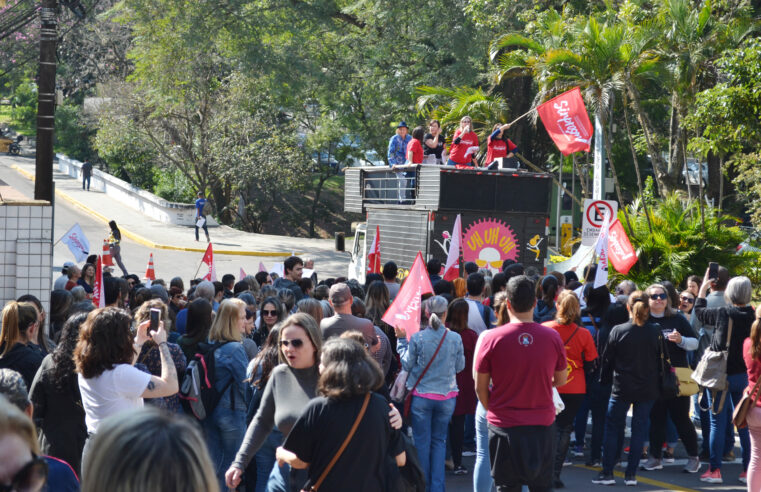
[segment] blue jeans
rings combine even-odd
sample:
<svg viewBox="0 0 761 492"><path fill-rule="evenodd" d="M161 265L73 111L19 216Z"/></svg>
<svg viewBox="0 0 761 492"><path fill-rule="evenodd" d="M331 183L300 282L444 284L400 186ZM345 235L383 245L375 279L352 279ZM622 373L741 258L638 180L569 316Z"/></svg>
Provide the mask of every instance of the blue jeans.
<svg viewBox="0 0 761 492"><path fill-rule="evenodd" d="M710 419L711 423L710 442L710 462L711 470L720 469L722 464L722 456L726 452L727 428L732 432L732 416L734 405L738 404L748 384L747 373L728 375L729 391L721 412L717 415L713 414L714 401L709 391L708 398L710 405ZM750 459L750 440L748 428L738 430L742 452L743 470L747 470ZM721 398L722 392L718 392L716 396L716 406Z"/></svg>
<svg viewBox="0 0 761 492"><path fill-rule="evenodd" d="M231 464L241 444L246 430L245 415L245 409L239 410L232 410L226 405L219 404L209 419L202 420L202 424L211 458L220 486L220 490L226 490L225 479L225 473Z"/></svg>
<svg viewBox="0 0 761 492"><path fill-rule="evenodd" d="M89 191L91 179L91 176L89 176L83 175L82 182L82 186L84 191L85 190Z"/></svg>
<svg viewBox="0 0 761 492"><path fill-rule="evenodd" d="M603 437L605 429L605 425L606 413L611 392L612 386L600 384L596 377L587 377L587 394L576 416L574 428L576 441L577 445L583 445L587 426L587 417L591 409L592 417L592 425L590 449L590 459L596 460L601 458L602 452Z"/></svg>
<svg viewBox="0 0 761 492"><path fill-rule="evenodd" d="M488 430L486 415L486 411L480 402L478 402L475 417L476 445L476 456L473 474L473 482L474 492L491 492L493 485L493 480L491 476L489 451Z"/></svg>
<svg viewBox="0 0 761 492"><path fill-rule="evenodd" d="M470 161L467 163L463 164L457 163L454 161L450 159L448 159L446 163L447 166L451 166L462 165L471 166L472 168L472 161Z"/></svg>
<svg viewBox="0 0 761 492"><path fill-rule="evenodd" d="M640 462L644 443L648 436L648 425L649 417L654 401L633 402L612 396L609 401L605 424L603 452L603 473L612 474L615 463L623 445L623 430L626 424L626 418L629 407L633 404L633 414L631 424L631 433L630 450L625 475L634 477Z"/></svg>
<svg viewBox="0 0 761 492"><path fill-rule="evenodd" d="M455 408L456 398L450 398L446 400L433 400L416 396L412 396L411 417L414 440L420 462L426 477L426 492L435 491L445 491L445 469L446 439L448 431L448 425Z"/></svg>
<svg viewBox="0 0 761 492"><path fill-rule="evenodd" d="M256 485L255 492L265 492L267 489L267 485L270 473L276 460L275 457L276 448L281 445L283 441L283 437L281 432L275 428L271 432L259 450L254 457L256 465Z"/></svg>

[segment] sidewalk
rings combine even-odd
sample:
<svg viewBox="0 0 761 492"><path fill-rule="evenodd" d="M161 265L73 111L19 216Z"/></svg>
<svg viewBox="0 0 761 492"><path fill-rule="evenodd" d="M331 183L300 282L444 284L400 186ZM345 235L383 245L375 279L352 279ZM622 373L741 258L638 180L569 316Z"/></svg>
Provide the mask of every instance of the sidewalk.
<svg viewBox="0 0 761 492"><path fill-rule="evenodd" d="M54 163L54 175L56 198L65 200L106 224L110 220L115 220L124 236L149 248L203 253L206 249L206 242L202 230L200 242L195 241L194 228L162 223L141 214L136 210L122 205L108 198L102 192L82 190L80 181L58 172ZM224 226L208 228L216 254L265 257L285 257L306 252L333 252L334 244L332 240L289 237L250 233ZM35 163L33 159L17 159L6 161L10 167L30 180L34 178Z"/></svg>

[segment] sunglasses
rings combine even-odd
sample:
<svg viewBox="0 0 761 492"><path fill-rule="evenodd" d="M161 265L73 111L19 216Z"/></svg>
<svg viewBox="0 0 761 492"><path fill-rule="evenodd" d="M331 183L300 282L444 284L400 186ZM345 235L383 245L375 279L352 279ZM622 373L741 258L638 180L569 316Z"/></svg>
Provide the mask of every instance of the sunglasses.
<svg viewBox="0 0 761 492"><path fill-rule="evenodd" d="M13 477L10 485L0 485L0 492L25 491L40 491L47 481L48 471L47 463L43 458L33 455L33 459L17 472Z"/></svg>
<svg viewBox="0 0 761 492"><path fill-rule="evenodd" d="M278 315L278 311L276 310L264 310L264 308L261 312L263 316L276 316Z"/></svg>
<svg viewBox="0 0 761 492"><path fill-rule="evenodd" d="M654 300L666 300L668 296L666 293L662 293L660 294L654 294L649 297Z"/></svg>
<svg viewBox="0 0 761 492"><path fill-rule="evenodd" d="M694 299L686 296L682 296L681 298L680 296L680 300L684 302L690 303L690 304L694 303Z"/></svg>
<svg viewBox="0 0 761 492"><path fill-rule="evenodd" d="M296 349L300 348L304 345L304 341L301 339L295 339L291 340L281 340L279 344L283 347L288 347L289 345Z"/></svg>
<svg viewBox="0 0 761 492"><path fill-rule="evenodd" d="M255 313L252 311L248 309L245 309L246 317L247 321L248 320L252 318L253 318Z"/></svg>

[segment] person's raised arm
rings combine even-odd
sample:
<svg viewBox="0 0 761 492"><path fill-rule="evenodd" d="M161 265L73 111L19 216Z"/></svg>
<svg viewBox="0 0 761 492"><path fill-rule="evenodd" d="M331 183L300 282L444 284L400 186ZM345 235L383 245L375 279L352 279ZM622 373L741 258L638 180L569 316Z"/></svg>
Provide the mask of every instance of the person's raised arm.
<svg viewBox="0 0 761 492"><path fill-rule="evenodd" d="M160 321L158 331L151 331L151 337L156 344L160 352L161 366L161 377L152 376L148 384L146 389L141 396L144 398L156 398L170 396L176 394L179 389L178 378L175 366L166 340L167 335L162 322ZM139 325L138 332L142 329L147 331L151 320L147 320Z"/></svg>

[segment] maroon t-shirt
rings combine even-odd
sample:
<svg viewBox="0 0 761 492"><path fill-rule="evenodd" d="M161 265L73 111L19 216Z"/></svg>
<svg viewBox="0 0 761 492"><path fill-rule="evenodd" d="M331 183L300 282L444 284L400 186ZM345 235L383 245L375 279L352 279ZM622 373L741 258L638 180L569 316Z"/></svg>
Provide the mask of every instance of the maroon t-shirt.
<svg viewBox="0 0 761 492"><path fill-rule="evenodd" d="M492 382L487 419L490 424L503 428L522 426L550 426L556 417L552 394L552 382L555 371L565 370L567 366L563 341L557 332L551 328L535 323L510 323L483 333L479 351L476 355L475 365L477 373L490 373Z"/></svg>

